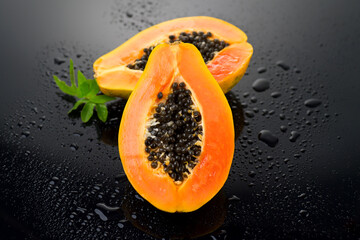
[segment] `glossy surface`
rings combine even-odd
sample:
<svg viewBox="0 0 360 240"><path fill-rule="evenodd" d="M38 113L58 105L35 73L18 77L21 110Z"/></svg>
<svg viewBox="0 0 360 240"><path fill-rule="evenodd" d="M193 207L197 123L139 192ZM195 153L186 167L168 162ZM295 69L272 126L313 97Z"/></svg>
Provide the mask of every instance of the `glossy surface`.
<svg viewBox="0 0 360 240"><path fill-rule="evenodd" d="M229 177L221 193L225 194L225 201L215 201L215 206L221 206L222 214L215 211L214 201L205 206L208 211L195 212L207 228L202 239L295 239L357 239L360 234L359 186L360 182L359 105L360 26L359 1L255 1L158 1L154 2L132 1L104 1L85 4L81 1L51 3L47 1L25 1L19 5L17 1L0 1L1 54L0 65L2 75L0 125L0 200L0 229L3 239L111 239L153 239L157 236L168 238L174 233L189 229L189 221L179 221L182 217L171 217L150 207L139 195L127 190L128 182L123 174L117 148L117 132L125 102L121 100L110 105L110 121L105 124L95 121L82 125L78 111L68 118L67 113L75 100L59 93L50 75L66 75L70 56L89 78L92 74L92 62L141 30L160 22L177 17L199 15L209 15L223 19L243 29L254 48L254 54L246 75L227 96L234 118L236 142L235 155ZM257 138L261 130L268 130L280 140L273 149ZM264 78L270 82L268 90L256 92L252 87L254 80ZM312 109L308 99L319 99L322 103ZM291 142L292 131L296 131L301 135ZM54 59L67 61L60 64ZM166 230L161 227L168 223Z"/></svg>

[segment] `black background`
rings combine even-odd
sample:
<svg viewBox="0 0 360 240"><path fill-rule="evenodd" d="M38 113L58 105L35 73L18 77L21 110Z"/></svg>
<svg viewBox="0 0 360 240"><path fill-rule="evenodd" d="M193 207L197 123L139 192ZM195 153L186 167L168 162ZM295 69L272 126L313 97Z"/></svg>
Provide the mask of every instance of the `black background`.
<svg viewBox="0 0 360 240"><path fill-rule="evenodd" d="M204 239L317 239L321 238L344 239L360 239L360 162L359 125L360 7L358 1L136 1L7 1L0 1L1 54L0 65L2 76L0 92L1 108L0 117L0 233L2 239L139 239L197 237ZM166 214L155 209L134 192L123 173L116 144L117 131L125 101L120 99L110 105L110 121L104 124L95 119L86 124L82 123L78 112L69 116L67 112L75 100L62 94L56 87L52 79L53 73L68 81L68 59L73 58L76 66L90 78L92 74L92 63L98 57L114 48L141 30L168 19L196 15L206 15L224 19L245 31L255 50L247 74L227 96L233 112L237 136L235 154L229 178L221 192L208 204L193 214ZM258 140L258 133L264 129L271 130L279 139L279 144L273 149ZM258 77L270 80L270 89L260 93L252 90L252 84ZM311 98L321 99L321 105L315 108L305 107L304 101ZM294 142L289 141L291 131L299 131L300 137ZM275 64L280 60L291 67L286 71ZM280 98L271 98L271 92L281 92ZM105 210L100 203L119 208ZM54 59L65 60L63 64L55 64ZM257 73L260 67L266 68L266 73ZM282 125L288 127L286 132L279 131Z"/></svg>

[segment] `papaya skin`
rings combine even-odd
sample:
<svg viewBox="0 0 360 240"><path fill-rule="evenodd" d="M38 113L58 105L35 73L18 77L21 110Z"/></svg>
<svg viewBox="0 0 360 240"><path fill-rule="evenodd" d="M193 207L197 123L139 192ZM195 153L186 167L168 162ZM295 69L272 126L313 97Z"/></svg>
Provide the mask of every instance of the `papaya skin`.
<svg viewBox="0 0 360 240"><path fill-rule="evenodd" d="M151 54L147 65L128 101L124 110L120 126L118 142L120 156L124 170L131 184L139 194L158 209L169 212L189 212L194 211L202 206L212 198L222 188L229 174L234 151L234 128L232 115L230 107L219 85L209 71L206 66L199 51L192 44L181 43L176 45L162 44L157 46ZM190 88L195 103L201 112L203 128L202 151L198 158L199 162L192 172L180 185L175 183L167 174L163 174L157 169L152 169L146 158L144 141L145 125L151 107L158 101L156 97L160 90L166 96L174 79L180 76L183 80L189 90Z"/></svg>
<svg viewBox="0 0 360 240"><path fill-rule="evenodd" d="M134 36L118 47L94 61L93 67L95 74L94 76L102 92L107 95L128 98L141 75L142 71L126 68L127 64L132 63L143 55L143 49L151 46L155 46L168 40L168 35L178 35L182 32L202 31L206 32L210 31L214 37L227 42L231 45L225 48L216 54L214 58L206 64L210 71L219 83L224 93L230 91L233 86L235 86L244 74L250 61L253 52L253 48L249 43L245 44L238 43L246 43L247 37L245 33L235 26L225 21L216 18L204 16L178 18L160 23L142 31ZM221 65L227 66L221 69Z"/></svg>

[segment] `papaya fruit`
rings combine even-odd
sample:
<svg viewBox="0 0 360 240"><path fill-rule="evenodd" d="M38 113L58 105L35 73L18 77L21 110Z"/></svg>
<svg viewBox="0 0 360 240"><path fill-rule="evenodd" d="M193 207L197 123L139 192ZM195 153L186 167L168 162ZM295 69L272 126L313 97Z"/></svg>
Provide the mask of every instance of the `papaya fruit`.
<svg viewBox="0 0 360 240"><path fill-rule="evenodd" d="M194 45L186 43L172 44L163 43L159 45L152 51L145 69L128 100L123 113L120 125L118 143L120 156L124 171L131 184L141 196L153 205L161 210L169 212L191 212L201 207L213 197L223 186L228 176L234 154L234 127L231 109L219 85L208 69L200 53Z"/></svg>
<svg viewBox="0 0 360 240"><path fill-rule="evenodd" d="M93 64L94 76L102 92L107 95L127 98L134 89L136 84L142 73L151 52L158 44L167 42L171 43L176 42L182 42L194 44L199 49L206 64L211 73L218 82L224 93L228 92L237 84L244 74L247 68L254 49L247 41L247 36L243 31L231 24L222 20L211 17L201 16L191 17L178 18L155 25L137 34L115 49L97 59Z"/></svg>
<svg viewBox="0 0 360 240"><path fill-rule="evenodd" d="M201 237L210 234L214 232L223 225L226 218L228 202L224 189L220 190L212 199L197 211L186 213L170 213L161 211L154 207L146 201L138 196L137 192L129 184L125 184L125 194L121 206L122 212L132 225L149 235L157 239L192 239ZM136 218L131 216L136 212Z"/></svg>

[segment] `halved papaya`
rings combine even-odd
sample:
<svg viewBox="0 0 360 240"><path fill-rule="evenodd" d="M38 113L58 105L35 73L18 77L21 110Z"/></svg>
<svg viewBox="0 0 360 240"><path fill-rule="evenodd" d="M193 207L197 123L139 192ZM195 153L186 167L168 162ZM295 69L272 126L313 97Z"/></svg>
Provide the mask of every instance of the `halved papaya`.
<svg viewBox="0 0 360 240"><path fill-rule="evenodd" d="M133 188L127 184L124 191L125 193L121 206L122 212L129 221L137 228L151 236L157 239L192 239L207 235L215 231L223 225L226 218L228 207L227 196L226 198L225 190L220 190L211 200L198 210L190 213L170 213L159 210L138 196L137 192ZM136 212L136 218L131 216Z"/></svg>
<svg viewBox="0 0 360 240"><path fill-rule="evenodd" d="M196 17L189 17L179 18L164 22L151 27L139 33L115 49L96 60L93 66L96 79L101 91L107 95L122 97L127 98L133 90L147 62L149 56L154 47L161 43L170 42L184 42L194 44L200 51L208 68L221 87L224 93L228 92L237 84L244 74L247 68L254 49L247 41L247 36L243 31L231 24L222 20L211 17L201 16Z"/></svg>
<svg viewBox="0 0 360 240"><path fill-rule="evenodd" d="M140 78L125 107L121 121L118 140L120 156L124 170L130 182L139 194L156 207L166 212L189 212L198 209L212 198L223 186L228 176L234 154L234 128L232 115L230 107L220 87L206 66L199 51L191 43L165 44L158 45L151 54L143 74Z"/></svg>

